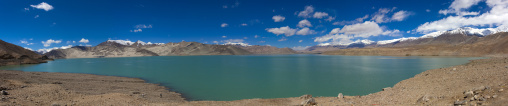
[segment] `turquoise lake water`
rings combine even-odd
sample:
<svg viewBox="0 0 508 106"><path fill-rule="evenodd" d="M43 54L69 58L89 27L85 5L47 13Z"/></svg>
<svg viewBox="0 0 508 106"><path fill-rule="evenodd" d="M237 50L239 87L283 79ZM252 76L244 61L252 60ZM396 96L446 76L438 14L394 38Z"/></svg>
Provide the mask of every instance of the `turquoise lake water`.
<svg viewBox="0 0 508 106"><path fill-rule="evenodd" d="M337 96L338 92L347 95L364 95L377 92L386 87L391 87L398 82L411 77L426 70L452 66L466 63L470 60L480 58L448 57L401 57L379 56L340 56L318 55L247 55L245 56L172 56L105 58L65 59L61 59L42 64L0 67L3 70L18 70L34 72L51 72L82 73L102 75L130 77L140 78L145 80L150 83L157 83L170 88L171 91L175 91L183 94L183 96L189 100L234 100L258 98L273 98L296 97L306 94L310 94L314 96Z"/></svg>

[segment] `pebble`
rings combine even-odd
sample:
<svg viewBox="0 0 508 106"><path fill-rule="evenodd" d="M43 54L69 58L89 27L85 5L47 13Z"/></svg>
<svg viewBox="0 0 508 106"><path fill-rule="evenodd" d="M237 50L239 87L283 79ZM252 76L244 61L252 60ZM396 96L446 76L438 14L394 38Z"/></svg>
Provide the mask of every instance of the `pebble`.
<svg viewBox="0 0 508 106"><path fill-rule="evenodd" d="M2 90L3 91L0 91L2 95L8 95L10 94L6 91Z"/></svg>
<svg viewBox="0 0 508 106"><path fill-rule="evenodd" d="M467 91L463 94L467 97L465 98L473 97L474 95L473 91Z"/></svg>
<svg viewBox="0 0 508 106"><path fill-rule="evenodd" d="M500 89L499 92L503 92L504 90L505 89Z"/></svg>
<svg viewBox="0 0 508 106"><path fill-rule="evenodd" d="M492 98L495 98L499 95L493 95Z"/></svg>
<svg viewBox="0 0 508 106"><path fill-rule="evenodd" d="M339 93L338 96L339 100L340 99L344 98L343 94L341 93Z"/></svg>
<svg viewBox="0 0 508 106"><path fill-rule="evenodd" d="M453 71L457 70L455 69L457 68L453 68Z"/></svg>
<svg viewBox="0 0 508 106"><path fill-rule="evenodd" d="M456 101L455 100L454 105L464 105L468 102L465 100L461 101Z"/></svg>
<svg viewBox="0 0 508 106"><path fill-rule="evenodd" d="M314 98L309 98L311 99L308 99L302 102L301 104L305 106L309 105L313 106L311 105L315 105L318 103L316 102L315 102Z"/></svg>
<svg viewBox="0 0 508 106"><path fill-rule="evenodd" d="M382 91L385 91L392 88L390 87L385 87L387 88L383 88Z"/></svg>

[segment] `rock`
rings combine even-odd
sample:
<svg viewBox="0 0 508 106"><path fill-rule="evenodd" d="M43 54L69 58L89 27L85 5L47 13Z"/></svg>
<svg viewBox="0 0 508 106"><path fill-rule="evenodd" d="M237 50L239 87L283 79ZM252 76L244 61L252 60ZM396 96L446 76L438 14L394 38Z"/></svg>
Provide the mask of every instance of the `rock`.
<svg viewBox="0 0 508 106"><path fill-rule="evenodd" d="M1 92L0 90L1 94L2 95L8 95L10 94L6 91L2 90Z"/></svg>
<svg viewBox="0 0 508 106"><path fill-rule="evenodd" d="M312 98L312 95L307 94L305 95L300 96L300 99L307 99Z"/></svg>
<svg viewBox="0 0 508 106"><path fill-rule="evenodd" d="M481 101L485 101L486 99L482 97L481 97L477 100Z"/></svg>
<svg viewBox="0 0 508 106"><path fill-rule="evenodd" d="M478 100L480 97L481 96L475 95L472 97L476 100Z"/></svg>
<svg viewBox="0 0 508 106"><path fill-rule="evenodd" d="M486 89L486 87L484 86L479 86L481 87L474 88L473 91L477 92L478 91L482 91Z"/></svg>
<svg viewBox="0 0 508 106"><path fill-rule="evenodd" d="M429 95L425 95L423 96L417 100L417 103L422 103L430 101L433 97Z"/></svg>
<svg viewBox="0 0 508 106"><path fill-rule="evenodd" d="M383 88L382 91L386 91L392 88L390 87L385 87L387 88Z"/></svg>
<svg viewBox="0 0 508 106"><path fill-rule="evenodd" d="M465 105L467 102L467 100L462 100L464 101L456 101L455 100L454 105Z"/></svg>
<svg viewBox="0 0 508 106"><path fill-rule="evenodd" d="M339 100L340 99L344 98L343 94L341 93L339 93L338 96Z"/></svg>
<svg viewBox="0 0 508 106"><path fill-rule="evenodd" d="M140 94L140 92L135 91L133 92L131 93L133 94Z"/></svg>
<svg viewBox="0 0 508 106"><path fill-rule="evenodd" d="M301 105L306 106L318 105L317 104L317 102L315 102L314 98L309 98L311 99L308 99L302 102Z"/></svg>
<svg viewBox="0 0 508 106"><path fill-rule="evenodd" d="M492 98L494 98L498 97L498 95L493 95Z"/></svg>
<svg viewBox="0 0 508 106"><path fill-rule="evenodd" d="M465 97L468 98L475 96L474 95L473 91L467 91L465 92L464 93Z"/></svg>
<svg viewBox="0 0 508 106"><path fill-rule="evenodd" d="M457 70L455 69L457 68L453 68L453 71Z"/></svg>
<svg viewBox="0 0 508 106"><path fill-rule="evenodd" d="M500 89L499 92L503 92L504 90L505 89Z"/></svg>
<svg viewBox="0 0 508 106"><path fill-rule="evenodd" d="M489 99L492 97L487 95L485 96L484 97L484 98Z"/></svg>

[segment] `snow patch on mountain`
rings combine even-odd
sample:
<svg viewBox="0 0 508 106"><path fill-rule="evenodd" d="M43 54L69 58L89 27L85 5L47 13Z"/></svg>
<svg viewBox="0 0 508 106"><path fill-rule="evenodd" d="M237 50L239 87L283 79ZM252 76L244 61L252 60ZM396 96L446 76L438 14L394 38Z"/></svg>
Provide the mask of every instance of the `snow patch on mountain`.
<svg viewBox="0 0 508 106"><path fill-rule="evenodd" d="M40 54L44 54L49 52L53 50L60 49L67 49L72 47L72 45L69 45L60 47L48 48L40 49L36 51L34 51Z"/></svg>
<svg viewBox="0 0 508 106"><path fill-rule="evenodd" d="M117 43L123 45L129 46L134 44L138 44L135 46L146 45L154 45L152 44L158 45L162 45L165 43L154 43L148 42L146 43L140 40L139 40L135 42L133 42L129 40L109 40L106 42L112 42Z"/></svg>
<svg viewBox="0 0 508 106"><path fill-rule="evenodd" d="M226 43L222 44L225 45L237 45L246 47L247 46L252 46L247 43L237 42L228 42Z"/></svg>

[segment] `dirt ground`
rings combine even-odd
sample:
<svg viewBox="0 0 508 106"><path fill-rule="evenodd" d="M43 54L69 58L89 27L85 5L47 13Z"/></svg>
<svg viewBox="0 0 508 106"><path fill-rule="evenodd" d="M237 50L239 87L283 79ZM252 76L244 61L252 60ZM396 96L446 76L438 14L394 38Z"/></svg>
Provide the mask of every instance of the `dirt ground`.
<svg viewBox="0 0 508 106"><path fill-rule="evenodd" d="M467 64L438 69L428 70L413 77L402 81L390 88L386 88L379 92L362 96L326 97L313 97L306 95L299 97L268 99L249 99L233 101L186 101L178 93L172 92L167 88L154 84L146 83L142 79L121 77L93 75L87 74L32 72L12 71L0 70L0 84L1 96L0 105L107 105L181 105L185 106L204 105L249 105L253 106L266 105L322 105L326 106L343 105L455 105L503 105L508 104L508 67L508 59L504 57L493 57L488 59L474 60Z"/></svg>

